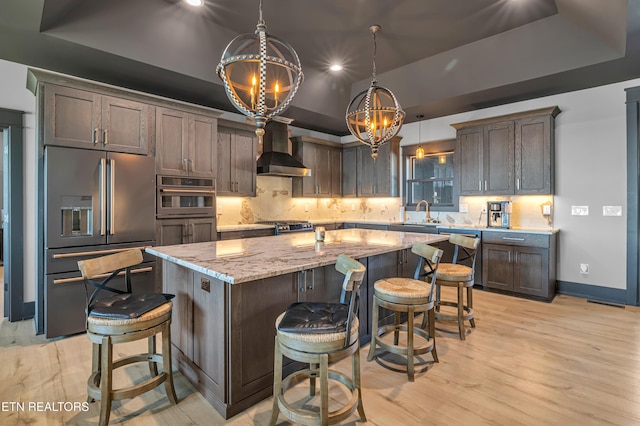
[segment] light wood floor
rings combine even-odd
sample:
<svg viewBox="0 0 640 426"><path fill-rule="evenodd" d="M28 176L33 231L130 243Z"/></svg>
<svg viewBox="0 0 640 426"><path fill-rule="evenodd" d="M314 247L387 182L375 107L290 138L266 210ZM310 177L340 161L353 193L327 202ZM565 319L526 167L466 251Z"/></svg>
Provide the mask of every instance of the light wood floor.
<svg viewBox="0 0 640 426"><path fill-rule="evenodd" d="M559 296L550 304L477 291L475 295L477 328L470 331L465 342L458 340L456 326L438 323L437 344L440 363L434 364L427 354L426 371L419 372L414 383L407 382L405 374L388 370L377 362L366 362L368 344L361 351L363 395L368 424L384 426L393 425L636 425L640 424L640 309L632 307L620 308L590 303L583 299ZM90 345L84 335L48 341L41 336L34 336L32 320L14 324L5 321L0 324L0 402L83 402L86 397L86 379L90 370ZM271 397L225 422L209 404L191 387L180 373L175 373L180 404L171 406L161 388L134 399L114 404L111 424L144 425L267 425L271 410ZM92 404L87 412L0 412L0 425L97 425L98 404ZM146 369L144 365L123 367L114 380L137 380ZM141 351L145 345L136 343L117 347L114 357ZM337 367L348 372L349 364L343 360ZM357 424L355 415L347 424ZM279 424L289 424L280 416Z"/></svg>

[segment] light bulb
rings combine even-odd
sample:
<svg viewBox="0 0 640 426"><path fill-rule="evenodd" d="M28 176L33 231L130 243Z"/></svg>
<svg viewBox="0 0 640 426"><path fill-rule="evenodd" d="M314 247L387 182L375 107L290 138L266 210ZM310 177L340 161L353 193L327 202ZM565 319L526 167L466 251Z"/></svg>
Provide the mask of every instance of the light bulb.
<svg viewBox="0 0 640 426"><path fill-rule="evenodd" d="M420 145L416 151L416 158L419 159L423 159L425 155L424 149L423 149Z"/></svg>

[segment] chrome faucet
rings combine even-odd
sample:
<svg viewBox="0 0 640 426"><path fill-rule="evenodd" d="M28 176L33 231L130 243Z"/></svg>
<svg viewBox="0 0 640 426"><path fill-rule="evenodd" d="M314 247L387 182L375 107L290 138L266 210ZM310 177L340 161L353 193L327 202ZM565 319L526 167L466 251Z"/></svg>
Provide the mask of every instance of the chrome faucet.
<svg viewBox="0 0 640 426"><path fill-rule="evenodd" d="M430 215L430 207L429 202L423 199L418 202L416 206L416 210L414 211L418 212L421 204L424 203L426 207L426 222L429 223L430 223L435 220L433 220Z"/></svg>

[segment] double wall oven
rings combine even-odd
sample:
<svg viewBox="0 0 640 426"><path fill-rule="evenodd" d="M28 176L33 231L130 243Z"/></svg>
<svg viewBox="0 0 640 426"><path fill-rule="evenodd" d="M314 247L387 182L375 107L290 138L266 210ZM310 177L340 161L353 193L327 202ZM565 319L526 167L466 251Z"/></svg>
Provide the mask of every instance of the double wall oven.
<svg viewBox="0 0 640 426"><path fill-rule="evenodd" d="M211 178L199 178L168 176L158 176L157 181L157 186L156 203L157 201L156 213L158 218L167 218L179 216L202 217L215 217L215 198L216 194L215 185L215 180Z"/></svg>

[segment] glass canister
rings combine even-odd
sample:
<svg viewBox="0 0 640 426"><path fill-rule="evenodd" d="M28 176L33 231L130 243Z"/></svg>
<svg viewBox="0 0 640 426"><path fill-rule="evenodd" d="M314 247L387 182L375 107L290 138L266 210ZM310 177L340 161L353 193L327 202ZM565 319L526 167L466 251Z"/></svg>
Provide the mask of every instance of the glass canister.
<svg viewBox="0 0 640 426"><path fill-rule="evenodd" d="M316 226L315 229L315 237L316 241L323 242L325 239L325 227L321 226Z"/></svg>

